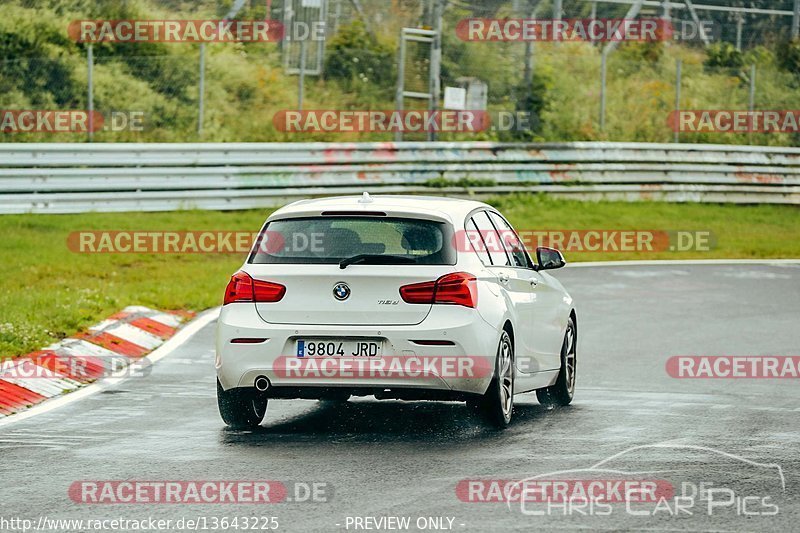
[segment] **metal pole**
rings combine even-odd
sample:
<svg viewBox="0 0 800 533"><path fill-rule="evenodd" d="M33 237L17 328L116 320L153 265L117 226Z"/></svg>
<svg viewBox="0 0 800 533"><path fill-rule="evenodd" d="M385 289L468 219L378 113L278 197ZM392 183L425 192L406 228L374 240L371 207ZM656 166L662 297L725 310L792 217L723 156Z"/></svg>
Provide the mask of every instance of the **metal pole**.
<svg viewBox="0 0 800 533"><path fill-rule="evenodd" d="M631 6L627 13L624 17L625 20L631 20L635 19L638 15L645 1L646 0L636 0ZM619 43L619 40L613 39L607 43L603 50L604 53L608 55L615 50Z"/></svg>
<svg viewBox="0 0 800 533"><path fill-rule="evenodd" d="M300 45L300 61L298 81L298 110L302 112L304 103L304 85L306 65L307 47L307 41L303 39Z"/></svg>
<svg viewBox="0 0 800 533"><path fill-rule="evenodd" d="M534 45L531 40L527 40L525 44L525 59L524 82L526 89L526 98L529 98L532 92L533 84L534 60ZM532 8L530 12L530 19L534 19L536 16L536 8Z"/></svg>
<svg viewBox="0 0 800 533"><path fill-rule="evenodd" d="M198 136L202 135L204 119L204 105L205 71L205 43L201 43L200 46L199 69L199 83L198 114L198 121L197 130Z"/></svg>
<svg viewBox="0 0 800 533"><path fill-rule="evenodd" d="M335 0L335 9L334 22L333 35L336 35L338 33L342 11L341 0Z"/></svg>
<svg viewBox="0 0 800 533"><path fill-rule="evenodd" d="M429 108L432 113L438 112L439 107L439 101L441 90L441 71L442 49L442 36L444 9L444 4L445 0L435 0L434 11L434 28L435 33L432 44L430 74L429 93L431 94ZM428 141L437 141L437 135L435 131L430 131L428 134Z"/></svg>
<svg viewBox="0 0 800 533"><path fill-rule="evenodd" d="M737 51L742 51L742 38L743 26L744 22L743 17L740 13L737 13L736 30L736 47Z"/></svg>
<svg viewBox="0 0 800 533"><path fill-rule="evenodd" d="M709 46L710 41L706 33L703 25L691 0L684 0L684 2L689 11L694 23L696 24L701 38L705 46Z"/></svg>
<svg viewBox="0 0 800 533"><path fill-rule="evenodd" d="M601 77L600 108L600 121L599 128L602 133L605 129L606 101L606 86L607 64L607 55L604 50L601 54Z"/></svg>
<svg viewBox="0 0 800 533"><path fill-rule="evenodd" d="M554 0L553 5L553 18L556 22L562 20L563 15L563 11L562 0ZM560 44L559 39L554 42L555 46L559 46Z"/></svg>
<svg viewBox="0 0 800 533"><path fill-rule="evenodd" d="M752 136L754 120L753 118L753 114L755 110L756 86L756 64L751 65L750 76L749 101L749 110L750 122L748 138L748 143L752 145Z"/></svg>
<svg viewBox="0 0 800 533"><path fill-rule="evenodd" d="M800 35L800 0L794 0L793 16L792 25L792 39L797 39Z"/></svg>
<svg viewBox="0 0 800 533"><path fill-rule="evenodd" d="M94 120L94 111L93 88L93 45L88 43L87 50L87 86L88 92L87 97L88 119L88 138L89 142L93 142Z"/></svg>
<svg viewBox="0 0 800 533"><path fill-rule="evenodd" d="M396 97L396 108L398 112L402 113L404 106L404 94L405 86L404 82L405 72L406 41L403 29L401 31L398 70L398 77ZM397 132L395 132L395 140L400 143L403 139L403 133L402 128L399 128Z"/></svg>
<svg viewBox="0 0 800 533"><path fill-rule="evenodd" d="M681 99L682 77L682 59L676 59L676 95L675 104L676 120L674 136L674 142L679 144L680 140L679 122L677 122L681 107Z"/></svg>

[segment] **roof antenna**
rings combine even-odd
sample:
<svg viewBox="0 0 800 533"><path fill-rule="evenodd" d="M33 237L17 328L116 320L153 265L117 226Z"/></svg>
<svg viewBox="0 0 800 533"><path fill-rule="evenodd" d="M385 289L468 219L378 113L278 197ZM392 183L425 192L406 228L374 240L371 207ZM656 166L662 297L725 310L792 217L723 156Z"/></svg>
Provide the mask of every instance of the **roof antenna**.
<svg viewBox="0 0 800 533"><path fill-rule="evenodd" d="M374 201L371 197L368 192L363 192L362 197L359 201L359 203L366 204L372 203Z"/></svg>

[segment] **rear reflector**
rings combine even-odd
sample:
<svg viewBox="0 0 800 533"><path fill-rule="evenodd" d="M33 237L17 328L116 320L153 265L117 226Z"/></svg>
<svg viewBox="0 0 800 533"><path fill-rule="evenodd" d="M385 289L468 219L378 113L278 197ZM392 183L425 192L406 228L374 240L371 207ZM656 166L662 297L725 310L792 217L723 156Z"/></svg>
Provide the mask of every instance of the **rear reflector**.
<svg viewBox="0 0 800 533"><path fill-rule="evenodd" d="M229 341L233 344L260 344L269 340L265 338L236 338Z"/></svg>
<svg viewBox="0 0 800 533"><path fill-rule="evenodd" d="M426 346L454 346L455 344L454 342L446 340L411 340L411 342L417 345Z"/></svg>
<svg viewBox="0 0 800 533"><path fill-rule="evenodd" d="M420 304L446 304L461 305L466 307L475 308L477 304L477 282L474 275L464 272L458 272L440 277L438 280L407 285L400 288L400 294L405 303Z"/></svg>
<svg viewBox="0 0 800 533"><path fill-rule="evenodd" d="M236 302L247 302L272 303L280 301L286 293L286 286L271 282L258 280L253 280L246 272L236 272L232 277L226 289L224 300L224 305Z"/></svg>

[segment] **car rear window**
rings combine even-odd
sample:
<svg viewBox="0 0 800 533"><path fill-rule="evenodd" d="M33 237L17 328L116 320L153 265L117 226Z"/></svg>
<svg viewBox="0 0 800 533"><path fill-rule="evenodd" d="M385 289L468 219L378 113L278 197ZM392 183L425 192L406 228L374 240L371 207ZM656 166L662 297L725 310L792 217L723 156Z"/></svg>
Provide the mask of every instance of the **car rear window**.
<svg viewBox="0 0 800 533"><path fill-rule="evenodd" d="M428 265L455 265L456 259L452 225L443 222L408 218L341 216L323 216L319 217L296 218L271 221L260 235L249 258L250 264L334 264L348 258L363 254L381 256L397 256L413 260L413 264Z"/></svg>

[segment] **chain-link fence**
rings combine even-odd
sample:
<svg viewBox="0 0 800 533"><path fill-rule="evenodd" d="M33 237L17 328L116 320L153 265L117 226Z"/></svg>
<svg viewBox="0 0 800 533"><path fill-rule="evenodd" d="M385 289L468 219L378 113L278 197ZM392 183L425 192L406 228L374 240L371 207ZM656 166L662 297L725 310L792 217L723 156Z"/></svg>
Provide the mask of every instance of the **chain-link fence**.
<svg viewBox="0 0 800 533"><path fill-rule="evenodd" d="M271 17L286 24L283 42L262 43L76 44L45 57L0 57L0 107L4 110L93 110L103 118L97 130L47 133L3 126L2 141L186 142L195 141L386 141L396 139L398 127L408 128L404 115L394 124L391 113L428 110L432 103L423 98L398 98L399 37L402 27L419 27L432 20L434 1L377 3L340 0L289 0L270 4ZM485 117L464 127L444 128L441 117L433 121L439 140L705 142L791 145L799 138L785 118L800 109L800 46L787 40L793 18L783 15L731 14L732 22L717 18L710 23L707 44L694 32L691 39L624 42L545 42L465 39L458 27L467 19L507 20L516 16L543 19L552 16L553 2L448 2L442 13L441 108L483 113ZM403 91L419 95L429 93L432 64L431 43L411 40L407 45L403 70ZM630 6L598 2L563 2L563 17L625 17ZM754 112L779 112L780 132L766 133L751 123ZM304 66L299 59L301 35L311 20L323 23L323 33L309 34ZM683 23L696 29L696 20L674 11L669 18L676 35L685 37ZM665 21L662 10L650 7L636 16ZM406 129L407 140L427 139L427 129ZM725 129L737 114L750 113L750 122ZM791 11L793 0L773 3L772 11ZM368 113L352 119L352 112L382 112L380 119ZM247 12L265 11L251 2ZM720 112L731 113L728 122L719 120ZM302 107L304 114L286 115Z"/></svg>

